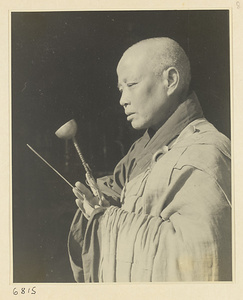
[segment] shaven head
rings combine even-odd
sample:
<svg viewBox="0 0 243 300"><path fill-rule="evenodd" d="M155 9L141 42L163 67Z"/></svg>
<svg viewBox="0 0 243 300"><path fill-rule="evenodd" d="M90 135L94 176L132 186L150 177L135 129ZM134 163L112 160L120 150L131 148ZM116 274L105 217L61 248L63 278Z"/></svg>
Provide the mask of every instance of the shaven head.
<svg viewBox="0 0 243 300"><path fill-rule="evenodd" d="M138 53L143 53L146 57L148 63L153 70L156 76L161 76L164 70L170 67L176 68L179 74L179 80L178 91L180 95L186 97L188 92L191 79L190 63L188 58L184 51L178 43L171 39L166 37L162 37L158 38L152 38L140 41L129 48L124 54L125 55L129 54L129 52L139 50Z"/></svg>

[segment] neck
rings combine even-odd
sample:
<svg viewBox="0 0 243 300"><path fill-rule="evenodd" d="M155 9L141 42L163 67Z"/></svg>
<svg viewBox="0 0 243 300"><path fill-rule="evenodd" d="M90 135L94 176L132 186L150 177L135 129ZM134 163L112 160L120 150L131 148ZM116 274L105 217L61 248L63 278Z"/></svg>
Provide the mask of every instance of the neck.
<svg viewBox="0 0 243 300"><path fill-rule="evenodd" d="M161 128L174 113L178 108L181 103L178 100L178 98L171 98L169 99L168 100L168 104L170 105L167 111L166 117L162 118L160 122L155 125L151 127L152 130L156 132L159 128Z"/></svg>

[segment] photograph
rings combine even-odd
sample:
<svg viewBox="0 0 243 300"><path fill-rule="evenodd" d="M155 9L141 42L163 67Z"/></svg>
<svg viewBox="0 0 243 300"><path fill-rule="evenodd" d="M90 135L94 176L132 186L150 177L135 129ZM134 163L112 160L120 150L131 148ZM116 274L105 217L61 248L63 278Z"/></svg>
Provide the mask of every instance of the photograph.
<svg viewBox="0 0 243 300"><path fill-rule="evenodd" d="M229 9L207 9L203 10L113 10L59 11L11 11L11 82L12 230L12 283L56 283L197 282L232 282L233 246L231 167L231 71L230 48L231 38Z"/></svg>

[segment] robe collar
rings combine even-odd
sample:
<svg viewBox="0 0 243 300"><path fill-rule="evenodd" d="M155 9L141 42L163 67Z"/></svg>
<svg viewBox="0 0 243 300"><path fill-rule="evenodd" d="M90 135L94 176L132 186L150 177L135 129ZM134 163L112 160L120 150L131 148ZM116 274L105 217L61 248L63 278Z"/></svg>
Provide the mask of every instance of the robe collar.
<svg viewBox="0 0 243 300"><path fill-rule="evenodd" d="M174 139L176 139L184 128L193 121L199 118L203 118L203 112L195 92L192 92L189 96L184 102L180 104L176 110L160 128L151 136L151 129L147 129L143 136L138 143L139 152L135 151L130 153L131 159L135 163L129 173L130 180L137 175L141 173L144 169L150 165L152 157L156 151L160 149L164 146L168 146Z"/></svg>

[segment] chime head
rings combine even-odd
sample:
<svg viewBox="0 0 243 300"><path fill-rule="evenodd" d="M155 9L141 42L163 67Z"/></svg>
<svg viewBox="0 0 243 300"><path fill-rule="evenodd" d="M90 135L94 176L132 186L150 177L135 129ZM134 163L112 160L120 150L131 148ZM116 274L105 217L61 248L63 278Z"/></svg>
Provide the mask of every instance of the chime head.
<svg viewBox="0 0 243 300"><path fill-rule="evenodd" d="M55 132L56 136L62 139L70 139L75 137L77 130L77 125L75 120L73 119L63 125Z"/></svg>

